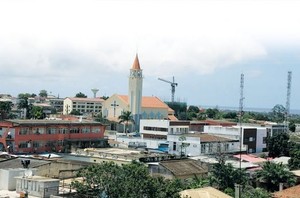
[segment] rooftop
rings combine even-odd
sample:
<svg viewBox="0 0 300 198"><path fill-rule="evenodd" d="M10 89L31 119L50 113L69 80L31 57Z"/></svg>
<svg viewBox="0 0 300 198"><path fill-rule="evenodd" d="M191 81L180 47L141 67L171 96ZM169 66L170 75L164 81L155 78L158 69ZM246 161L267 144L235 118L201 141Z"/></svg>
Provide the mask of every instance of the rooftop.
<svg viewBox="0 0 300 198"><path fill-rule="evenodd" d="M300 185L296 185L298 186L294 186L283 190L275 193L273 195L274 198L299 198L300 192Z"/></svg>
<svg viewBox="0 0 300 198"><path fill-rule="evenodd" d="M169 110L170 109L169 106L162 101L157 97L153 96L143 96L142 99L142 107L145 108L165 108ZM128 100L128 96L126 95L118 95L118 97L120 97L125 103L129 104Z"/></svg>
<svg viewBox="0 0 300 198"><path fill-rule="evenodd" d="M11 120L6 120L4 121L11 122L16 125L21 124L37 124L41 125L46 124L100 124L102 123L90 120L82 119L81 121L79 120L48 120L44 119L42 120L38 120L26 119L28 120L20 119L9 119Z"/></svg>
<svg viewBox="0 0 300 198"><path fill-rule="evenodd" d="M73 101L84 102L97 102L95 103L99 102L97 103L102 102L105 100L101 98L84 98L70 97L66 97L69 99Z"/></svg>
<svg viewBox="0 0 300 198"><path fill-rule="evenodd" d="M23 160L30 160L29 168L34 168L43 165L51 163L50 161L36 159L28 158L11 158L6 160L0 161L0 169L12 169L23 168L23 166L21 162Z"/></svg>
<svg viewBox="0 0 300 198"><path fill-rule="evenodd" d="M191 189L185 190L180 192L181 197L185 197L200 198L230 198L232 197L212 187L205 187L203 188Z"/></svg>
<svg viewBox="0 0 300 198"><path fill-rule="evenodd" d="M239 155L235 155L233 156L239 159L241 158L244 162L245 161L253 163L257 163L266 162L267 160L263 158L258 157L254 155L248 154L237 154Z"/></svg>
<svg viewBox="0 0 300 198"><path fill-rule="evenodd" d="M199 175L204 174L208 172L208 170L200 166L195 160L187 159L183 159L181 160L177 160L161 161L160 164L174 174L174 176L181 178L193 177L195 175Z"/></svg>

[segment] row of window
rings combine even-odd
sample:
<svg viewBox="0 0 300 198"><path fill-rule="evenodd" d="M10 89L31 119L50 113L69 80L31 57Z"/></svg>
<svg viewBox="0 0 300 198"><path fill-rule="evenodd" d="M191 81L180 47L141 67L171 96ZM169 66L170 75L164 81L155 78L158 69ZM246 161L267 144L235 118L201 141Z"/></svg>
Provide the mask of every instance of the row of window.
<svg viewBox="0 0 300 198"><path fill-rule="evenodd" d="M228 151L229 149L229 144L227 143L222 145L219 143L216 144L210 143L206 144L201 144L201 153L210 153L215 152Z"/></svg>
<svg viewBox="0 0 300 198"><path fill-rule="evenodd" d="M98 127L86 127L80 128L75 127L71 128L35 128L31 130L29 129L31 128L21 128L19 132L19 135L23 135L34 134L38 135L41 134L58 134L75 133L100 133L101 131L102 130Z"/></svg>
<svg viewBox="0 0 300 198"><path fill-rule="evenodd" d="M103 107L101 106L91 106L79 105L75 106L77 105L73 105L73 108L84 108L82 109L88 108L95 109L93 108L97 109L101 109Z"/></svg>
<svg viewBox="0 0 300 198"><path fill-rule="evenodd" d="M24 141L19 143L18 147L21 148L37 148L46 146L47 147L61 146L65 146L66 145L65 141L61 140L56 140L58 141Z"/></svg>

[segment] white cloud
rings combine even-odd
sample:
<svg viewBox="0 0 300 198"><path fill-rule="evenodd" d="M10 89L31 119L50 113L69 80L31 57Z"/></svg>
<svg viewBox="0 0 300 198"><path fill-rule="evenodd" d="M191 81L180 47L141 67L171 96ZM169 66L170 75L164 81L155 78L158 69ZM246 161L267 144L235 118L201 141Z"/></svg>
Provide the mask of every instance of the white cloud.
<svg viewBox="0 0 300 198"><path fill-rule="evenodd" d="M235 64L267 55L264 42L277 42L299 41L300 31L299 26L295 24L300 21L299 9L300 3L292 1L242 1L101 1L92 0L84 1L75 0L47 1L27 0L29 1L0 1L0 22L1 26L0 39L0 66L3 75L30 78L58 79L63 77L69 79L80 76L85 72L90 72L92 76L108 75L112 72L127 72L134 59L135 52L138 51L141 63L146 75L161 76L177 75L186 71L199 74L210 74L221 68L228 68Z"/></svg>

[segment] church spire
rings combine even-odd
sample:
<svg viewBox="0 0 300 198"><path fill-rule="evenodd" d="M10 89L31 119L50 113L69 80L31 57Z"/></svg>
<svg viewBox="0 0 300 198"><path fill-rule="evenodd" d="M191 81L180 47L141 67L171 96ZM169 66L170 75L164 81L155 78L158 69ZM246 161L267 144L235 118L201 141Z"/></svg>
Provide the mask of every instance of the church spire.
<svg viewBox="0 0 300 198"><path fill-rule="evenodd" d="M132 67L133 70L141 70L139 61L138 56L138 55L137 53L134 61Z"/></svg>

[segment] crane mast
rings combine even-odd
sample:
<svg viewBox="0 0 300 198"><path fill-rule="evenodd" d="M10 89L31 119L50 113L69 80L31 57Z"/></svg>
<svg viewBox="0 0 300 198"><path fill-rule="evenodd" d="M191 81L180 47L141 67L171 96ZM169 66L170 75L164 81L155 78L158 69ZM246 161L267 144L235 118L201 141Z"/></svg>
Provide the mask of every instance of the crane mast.
<svg viewBox="0 0 300 198"><path fill-rule="evenodd" d="M174 102L175 91L175 87L178 86L178 83L175 83L175 79L173 75L173 81L172 82L161 78L158 78L158 80L160 80L164 82L169 83L171 86L171 98L172 96L171 101Z"/></svg>

